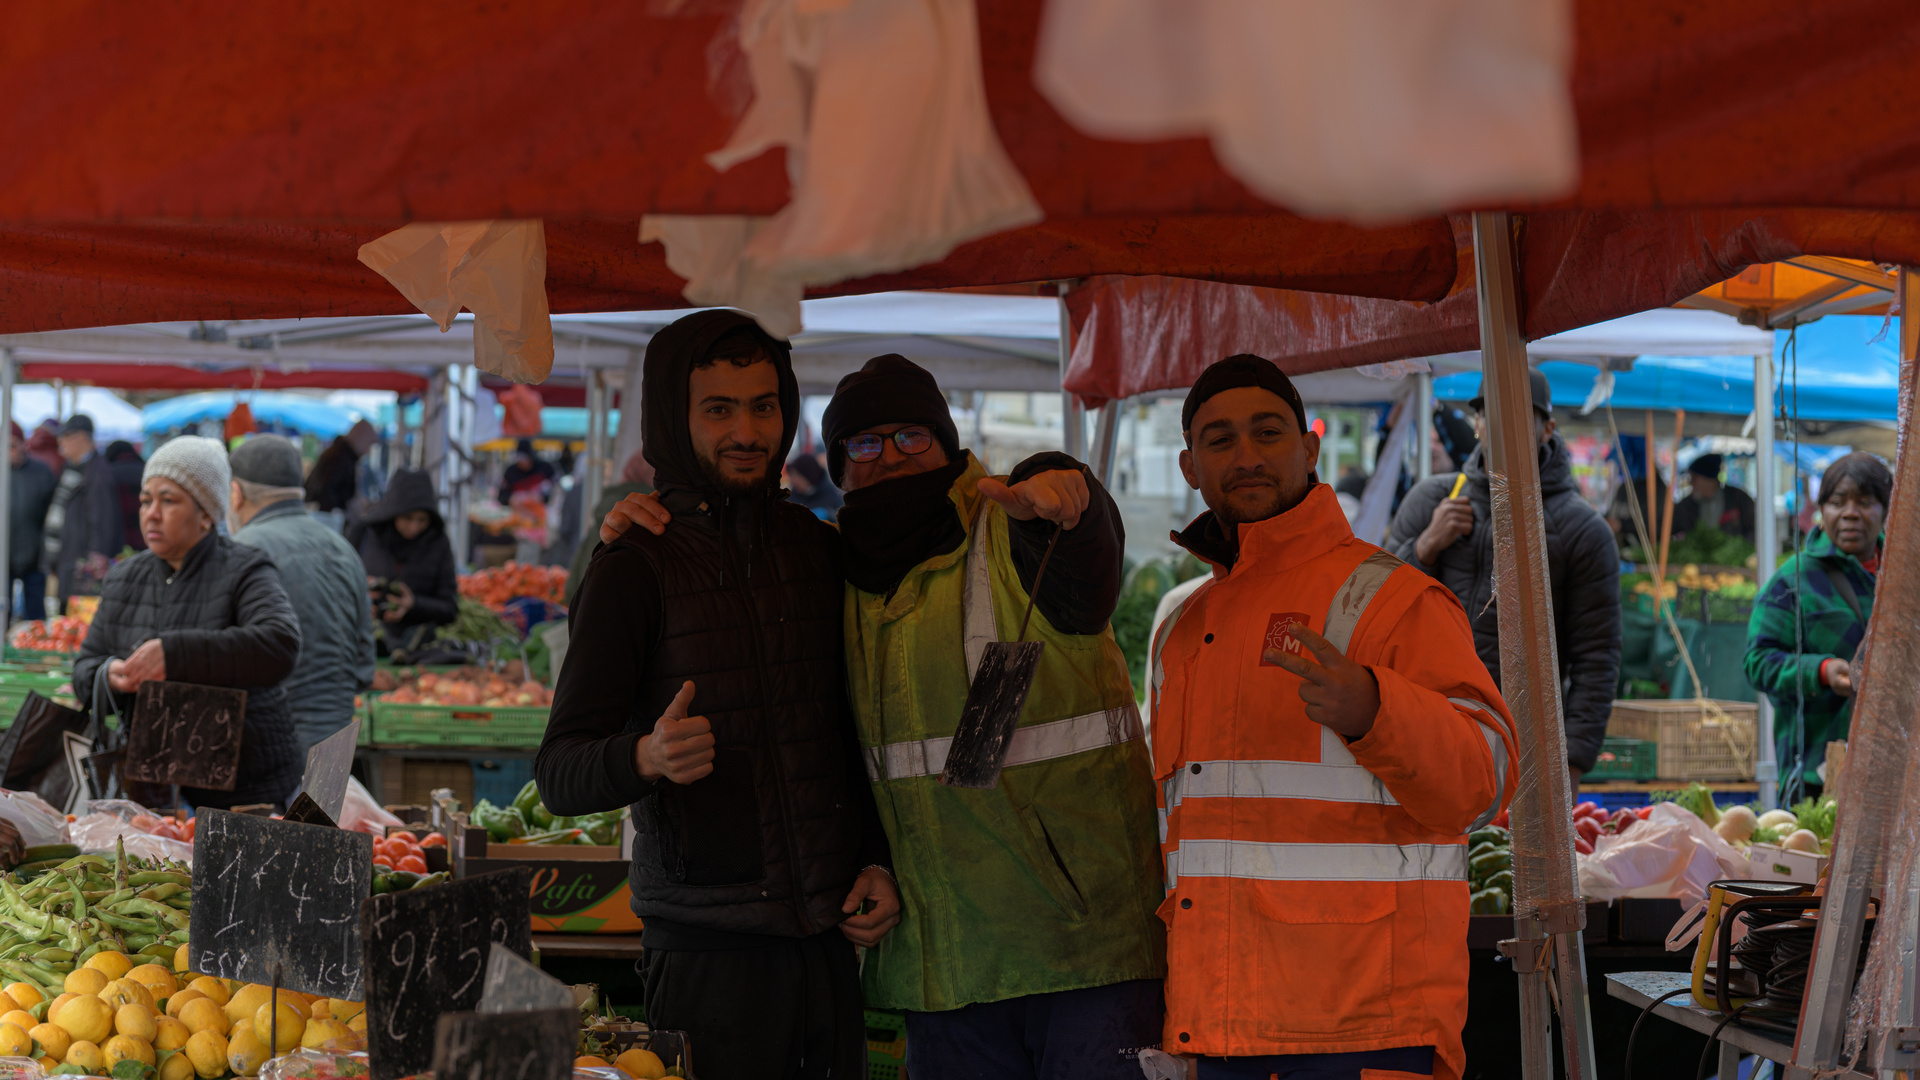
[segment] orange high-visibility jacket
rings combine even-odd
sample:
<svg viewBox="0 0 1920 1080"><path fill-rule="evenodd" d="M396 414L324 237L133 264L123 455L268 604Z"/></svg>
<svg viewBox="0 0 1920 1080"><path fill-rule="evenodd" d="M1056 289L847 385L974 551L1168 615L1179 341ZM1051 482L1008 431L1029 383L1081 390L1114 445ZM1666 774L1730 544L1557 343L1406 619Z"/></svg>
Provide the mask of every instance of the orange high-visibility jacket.
<svg viewBox="0 0 1920 1080"><path fill-rule="evenodd" d="M1165 1047L1169 1052L1231 1056L1345 1052L1432 1044L1437 1077L1458 1077L1464 1064L1461 1036L1467 1009L1469 895L1465 834L1494 816L1515 788L1513 726L1505 704L1475 651L1469 624L1457 600L1440 583L1353 535L1330 487L1317 484L1299 506L1270 520L1239 527L1239 556L1191 596L1156 634L1149 678L1154 701L1151 741L1161 809L1168 893L1159 911L1169 928ZM1298 677L1261 659L1269 644L1300 651L1285 627L1303 622L1375 674L1381 703L1372 731L1351 743L1307 718Z"/></svg>

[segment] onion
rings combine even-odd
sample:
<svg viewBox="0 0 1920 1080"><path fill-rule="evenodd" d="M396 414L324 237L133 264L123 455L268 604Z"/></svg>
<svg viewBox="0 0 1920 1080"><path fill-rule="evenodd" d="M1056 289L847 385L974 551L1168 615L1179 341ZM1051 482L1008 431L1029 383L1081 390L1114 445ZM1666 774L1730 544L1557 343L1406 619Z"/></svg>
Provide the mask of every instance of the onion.
<svg viewBox="0 0 1920 1080"><path fill-rule="evenodd" d="M1772 828L1784 825L1797 826L1798 822L1796 816L1788 810L1780 809L1774 809L1766 812L1758 817L1757 826L1765 828Z"/></svg>
<svg viewBox="0 0 1920 1080"><path fill-rule="evenodd" d="M1715 827L1716 834L1729 842L1744 841L1750 839L1760 821L1749 807L1742 805L1734 805L1722 811L1719 824Z"/></svg>
<svg viewBox="0 0 1920 1080"><path fill-rule="evenodd" d="M1803 852L1818 855L1822 853L1821 842L1815 833L1806 829L1798 829L1785 839L1782 844L1783 849Z"/></svg>

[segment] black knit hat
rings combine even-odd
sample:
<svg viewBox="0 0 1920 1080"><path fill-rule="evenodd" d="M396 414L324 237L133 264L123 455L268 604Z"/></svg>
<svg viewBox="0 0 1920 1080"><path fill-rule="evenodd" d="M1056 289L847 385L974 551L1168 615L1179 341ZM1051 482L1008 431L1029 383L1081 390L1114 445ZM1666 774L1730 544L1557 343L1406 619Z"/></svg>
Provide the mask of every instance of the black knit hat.
<svg viewBox="0 0 1920 1080"><path fill-rule="evenodd" d="M1188 393L1182 408L1182 431L1189 436L1195 414L1207 400L1226 390L1242 387L1257 387L1272 392L1289 404L1296 415L1300 432L1307 429L1304 405L1301 396L1289 378L1271 361L1253 354L1238 354L1216 362L1203 371Z"/></svg>
<svg viewBox="0 0 1920 1080"><path fill-rule="evenodd" d="M870 359L860 370L843 377L825 411L822 422L831 475L836 485L841 485L846 461L844 440L867 429L887 424L925 424L953 462L959 459L958 433L945 397L930 373L899 354L887 354Z"/></svg>

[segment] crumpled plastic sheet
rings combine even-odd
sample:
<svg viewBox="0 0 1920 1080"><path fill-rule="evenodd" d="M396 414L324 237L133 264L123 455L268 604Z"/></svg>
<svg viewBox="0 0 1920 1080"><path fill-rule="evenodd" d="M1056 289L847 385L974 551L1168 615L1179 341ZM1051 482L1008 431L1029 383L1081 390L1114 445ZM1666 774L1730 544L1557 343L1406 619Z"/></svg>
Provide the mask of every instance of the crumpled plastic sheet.
<svg viewBox="0 0 1920 1080"><path fill-rule="evenodd" d="M415 222L368 242L359 249L359 260L380 274L445 332L463 307L475 316L473 339L476 365L484 371L521 383L541 383L550 373L555 355L546 285L546 245L544 225L541 220L493 220L460 222Z"/></svg>
<svg viewBox="0 0 1920 1080"><path fill-rule="evenodd" d="M1893 494L1885 525L1886 544L1875 591L1873 616L1861 649L1859 693L1853 710L1845 778L1841 786L1830 890L1868 889L1881 898L1876 927L1848 1014L1845 1056L1855 1059L1873 1032L1914 1020L1900 1015L1903 982L1920 956L1902 952L1902 927L1917 918L1915 890L1920 887L1920 747L1910 729L1920 695L1920 638L1912 630L1920 605L1920 454L1912 435L1916 417L1910 406L1916 390L1915 361L1902 358L1900 381L1900 422Z"/></svg>
<svg viewBox="0 0 1920 1080"><path fill-rule="evenodd" d="M1515 917L1528 917L1543 909L1576 905L1579 897L1572 822L1571 787L1567 772L1564 726L1558 691L1557 642L1550 632L1536 640L1522 631L1519 598L1528 595L1546 607L1541 625L1551 627L1551 592L1545 558L1544 514L1538 483L1525 485L1515 497L1505 472L1488 472L1494 533L1495 603L1499 605L1502 691L1516 726L1518 780L1511 806ZM1536 549L1544 555L1525 581L1516 563L1513 539L1523 527L1534 533Z"/></svg>

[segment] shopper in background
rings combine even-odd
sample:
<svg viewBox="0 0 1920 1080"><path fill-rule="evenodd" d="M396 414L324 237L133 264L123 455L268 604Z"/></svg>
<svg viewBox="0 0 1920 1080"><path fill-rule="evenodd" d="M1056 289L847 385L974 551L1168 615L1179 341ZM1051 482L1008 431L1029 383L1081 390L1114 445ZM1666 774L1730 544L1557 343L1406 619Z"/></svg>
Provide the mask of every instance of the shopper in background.
<svg viewBox="0 0 1920 1080"><path fill-rule="evenodd" d="M191 805L221 808L264 802L283 809L301 777L303 761L282 682L293 669L301 647L299 623L271 557L260 549L237 543L215 527L227 515L231 478L226 450L216 439L182 435L161 446L147 463L140 517L148 548L113 568L104 585L102 599L74 667L74 685L81 700L90 701L96 678L102 671L124 724L139 685L153 679L234 688L247 691L236 789L229 792L184 788L180 792Z"/></svg>
<svg viewBox="0 0 1920 1080"><path fill-rule="evenodd" d="M51 571L57 576L62 615L66 613L66 600L75 595L97 595L113 559L125 546L121 523L117 483L111 469L95 448L93 420L86 414L74 414L61 428L58 443L65 464L45 522L45 542Z"/></svg>
<svg viewBox="0 0 1920 1080"><path fill-rule="evenodd" d="M338 436L320 455L304 483L306 500L323 512L347 511L358 493L357 474L359 462L378 440L378 433L371 423L363 418L356 421L344 435Z"/></svg>
<svg viewBox="0 0 1920 1080"><path fill-rule="evenodd" d="M340 533L314 519L303 506L302 461L298 447L287 438L255 434L231 453L232 488L229 502L237 542L262 549L272 556L300 625L301 651L294 670L283 683L304 759L305 750L347 725L353 719L355 695L371 686L375 661L372 616L362 560Z"/></svg>
<svg viewBox="0 0 1920 1080"><path fill-rule="evenodd" d="M369 507L346 537L357 550L372 594L374 616L379 622L380 636L387 649L416 650L438 627L453 622L458 612L457 566L429 473L405 468L392 476L382 501Z"/></svg>
<svg viewBox="0 0 1920 1080"><path fill-rule="evenodd" d="M1672 539L1679 540L1702 525L1713 526L1726 535L1753 542L1755 534L1755 502L1751 495L1741 489L1723 484L1720 478L1724 459L1718 454L1701 454L1687 466L1687 477L1691 490L1674 508Z"/></svg>
<svg viewBox="0 0 1920 1080"><path fill-rule="evenodd" d="M10 483L9 556L11 582L18 583L22 594L21 615L28 620L45 619L46 572L42 569L44 524L57 484L56 476L45 464L29 455L25 436L18 423L11 423L10 459L11 471ZM12 596L11 583L7 595Z"/></svg>
<svg viewBox="0 0 1920 1080"><path fill-rule="evenodd" d="M60 452L58 438L60 424L57 419L50 417L41 422L32 432L27 443L29 456L47 465L49 469L57 478L65 467L65 461Z"/></svg>
<svg viewBox="0 0 1920 1080"><path fill-rule="evenodd" d="M642 404L646 451L678 524L661 536L641 529L610 539L594 556L570 613L571 642L535 770L543 800L555 814L584 814L631 805L636 838L630 870L634 910L644 921L642 967L646 1015L656 1027L686 1030L699 1051L705 1080L793 1080L868 1076L858 944L871 948L898 920L899 900L848 711L842 650L843 586L834 531L782 497L777 473L797 429L799 394L786 343L771 338L743 313L718 309L686 316L656 333L646 348Z"/></svg>
<svg viewBox="0 0 1920 1080"><path fill-rule="evenodd" d="M1320 448L1293 383L1265 358L1240 354L1202 372L1183 405L1181 471L1209 507L1176 540L1213 567L1213 574L1156 633L1149 662L1155 778L1160 784L1168 934L1164 1050L1199 1057L1198 1078L1459 1077L1465 1065L1461 1034L1468 1012L1467 834L1496 816L1516 786L1513 724L1493 679L1474 659L1474 635L1456 600L1443 586L1351 533L1329 487L1313 475Z"/></svg>
<svg viewBox="0 0 1920 1080"><path fill-rule="evenodd" d="M1893 478L1885 462L1870 453L1854 452L1831 463L1820 479L1819 526L1809 535L1801 552L1782 563L1756 600L1750 618L1745 673L1752 687L1769 695L1774 705L1777 751L1783 792L1791 794L1796 781L1807 795L1823 788L1826 743L1847 738L1858 678L1852 664L1871 616Z"/></svg>
<svg viewBox="0 0 1920 1080"><path fill-rule="evenodd" d="M127 440L115 440L109 444L105 452L105 458L114 477L123 537L123 550L130 548L136 551L145 549L139 517L140 492L143 479L145 463L138 450Z"/></svg>
<svg viewBox="0 0 1920 1080"><path fill-rule="evenodd" d="M1617 688L1621 646L1621 627L1618 553L1609 524L1584 500L1574 480L1568 448L1555 432L1549 383L1541 371L1529 371L1539 471L1569 767L1575 781L1595 766ZM1460 472L1434 476L1414 487L1396 513L1386 546L1391 553L1442 582L1462 603L1472 624L1478 654L1497 687L1500 679L1499 617L1495 598L1491 491L1483 440L1464 465L1465 485L1452 496ZM1476 413L1476 437L1484 440L1483 398L1469 402Z"/></svg>
<svg viewBox="0 0 1920 1080"><path fill-rule="evenodd" d="M515 457L504 471L498 492L498 503L509 506L515 494L530 493L536 500L544 502L556 475L554 466L537 456L531 439L521 437L516 446Z"/></svg>
<svg viewBox="0 0 1920 1080"><path fill-rule="evenodd" d="M644 451L635 450L624 465L620 483L605 488L587 520L593 527L584 530L571 561L566 589L566 603L571 606L594 552L599 545L598 525L628 494L653 493L653 471L644 458Z"/></svg>

